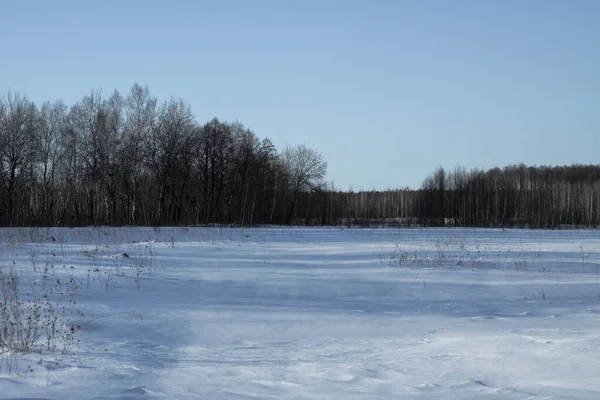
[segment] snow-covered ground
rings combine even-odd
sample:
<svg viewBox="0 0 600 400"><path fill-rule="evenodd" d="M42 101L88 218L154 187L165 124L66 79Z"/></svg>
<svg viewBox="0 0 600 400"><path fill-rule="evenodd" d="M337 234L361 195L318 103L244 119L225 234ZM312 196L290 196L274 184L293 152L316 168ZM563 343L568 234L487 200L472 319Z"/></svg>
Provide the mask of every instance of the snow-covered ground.
<svg viewBox="0 0 600 400"><path fill-rule="evenodd" d="M69 321L80 321L74 342L67 353L36 350L29 354L0 353L0 398L31 399L149 399L449 399L472 398L515 399L600 399L600 239L597 231L549 231L454 229L303 229L274 227L261 229L147 228L0 229L0 260L5 276L11 268L19 274L22 300L38 291L44 276L61 281L53 299Z"/></svg>

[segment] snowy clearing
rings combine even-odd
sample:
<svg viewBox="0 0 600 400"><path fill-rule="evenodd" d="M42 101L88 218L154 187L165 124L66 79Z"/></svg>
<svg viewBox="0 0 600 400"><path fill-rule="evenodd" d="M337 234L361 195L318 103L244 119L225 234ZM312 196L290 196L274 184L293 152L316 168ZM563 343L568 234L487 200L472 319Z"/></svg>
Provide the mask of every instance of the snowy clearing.
<svg viewBox="0 0 600 400"><path fill-rule="evenodd" d="M600 395L600 241L597 230L549 231L462 229L311 229L274 227L255 229L186 228L146 228L0 229L0 265L5 276L11 268L19 277L21 300L34 295L46 277L60 281L61 293L52 292L53 299L79 327L65 355L59 345L52 354L39 345L30 354L0 353L0 399L141 399L145 398L194 399L438 399L481 398L508 399L599 399Z"/></svg>

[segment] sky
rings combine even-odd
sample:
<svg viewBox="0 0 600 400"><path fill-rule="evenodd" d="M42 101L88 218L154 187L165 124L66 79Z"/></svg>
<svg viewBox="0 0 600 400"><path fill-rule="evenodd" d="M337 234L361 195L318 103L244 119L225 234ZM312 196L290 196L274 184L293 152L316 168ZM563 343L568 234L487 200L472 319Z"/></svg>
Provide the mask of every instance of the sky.
<svg viewBox="0 0 600 400"><path fill-rule="evenodd" d="M600 1L593 0L437 0L303 0L122 1L0 0L0 95L19 91L35 102L60 99L71 106L94 89L101 89L107 97L115 88L125 95L134 83L145 85L162 101L173 96L187 100L200 124L215 117L227 121L240 121L262 138L269 137L278 148L303 143L322 154L328 164L328 180L344 191L417 187L437 167L489 168L524 162L529 165L563 165L577 163L600 164Z"/></svg>

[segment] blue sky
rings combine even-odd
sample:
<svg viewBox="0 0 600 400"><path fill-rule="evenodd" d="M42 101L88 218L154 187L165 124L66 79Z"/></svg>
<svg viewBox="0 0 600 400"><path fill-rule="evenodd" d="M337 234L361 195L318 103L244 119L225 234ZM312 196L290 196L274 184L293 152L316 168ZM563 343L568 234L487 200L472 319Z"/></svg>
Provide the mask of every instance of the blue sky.
<svg viewBox="0 0 600 400"><path fill-rule="evenodd" d="M125 95L134 82L149 86L157 98L181 97L190 103L200 123L215 117L228 121L239 120L262 137L270 137L277 146L304 143L322 153L328 162L328 179L341 189L383 189L409 186L415 189L436 166L487 168L515 163L540 164L600 163L600 1L590 0L483 0L479 1L325 0L101 1L2 1L0 5L0 93L20 91L36 102L61 99L70 105L98 87L108 96L115 87Z"/></svg>

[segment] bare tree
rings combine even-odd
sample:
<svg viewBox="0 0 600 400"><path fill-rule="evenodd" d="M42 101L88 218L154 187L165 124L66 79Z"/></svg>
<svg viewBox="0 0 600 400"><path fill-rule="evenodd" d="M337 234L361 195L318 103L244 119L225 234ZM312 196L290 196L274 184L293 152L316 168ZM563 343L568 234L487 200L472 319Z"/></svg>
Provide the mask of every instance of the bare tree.
<svg viewBox="0 0 600 400"><path fill-rule="evenodd" d="M55 187L61 147L61 136L65 128L67 113L67 106L63 103L59 101L53 103L47 102L43 104L38 115L39 146L36 161L36 175L39 179L40 201L35 208L39 220L44 224L54 224L56 221L56 216L54 215L57 198Z"/></svg>
<svg viewBox="0 0 600 400"><path fill-rule="evenodd" d="M235 194L236 208L239 212L239 216L236 218L238 223L242 225L251 225L255 209L258 186L257 181L259 177L258 170L258 150L260 146L260 141L253 131L244 127L240 122L236 122L230 125L232 133L232 138L234 142L234 155L232 173L231 179L233 184L233 194Z"/></svg>
<svg viewBox="0 0 600 400"><path fill-rule="evenodd" d="M98 220L98 195L101 191L100 187L102 170L101 159L104 155L103 145L105 140L107 125L107 116L103 106L104 101L100 90L92 90L90 94L72 107L69 116L70 124L76 144L73 145L76 153L76 161L80 161L84 179L75 185L75 190L83 192L82 183L84 183L86 189L87 205L86 215L87 223L96 224ZM80 171L74 171L77 175L81 176Z"/></svg>
<svg viewBox="0 0 600 400"><path fill-rule="evenodd" d="M222 201L225 194L226 178L231 169L234 152L234 144L231 125L220 121L215 118L203 126L200 131L199 142L199 146L197 155L198 159L197 166L198 164L199 183L202 188L202 206L204 210L204 218L205 222L217 222L220 218L223 207Z"/></svg>
<svg viewBox="0 0 600 400"><path fill-rule="evenodd" d="M160 223L178 222L181 211L183 191L188 181L191 169L192 141L195 127L194 116L188 103L180 99L173 98L169 101L165 101L159 109L156 123L152 127L150 134L145 138L145 156L147 164L154 175L154 179L158 185L158 199L157 218Z"/></svg>
<svg viewBox="0 0 600 400"><path fill-rule="evenodd" d="M305 192L317 189L324 184L323 179L325 178L327 169L327 163L323 158L321 154L316 151L309 148L306 145L302 144L297 146L293 146L287 145L283 151L281 157L283 164L288 176L290 187L294 193Z"/></svg>
<svg viewBox="0 0 600 400"><path fill-rule="evenodd" d="M293 196L291 206L288 213L287 219L293 217L294 221L298 219L299 198L300 193L315 191L323 186L327 168L327 164L321 154L309 148L306 145L302 144L294 147L287 145L281 154L281 158L284 169L287 176L287 181Z"/></svg>
<svg viewBox="0 0 600 400"><path fill-rule="evenodd" d="M124 101L119 92L115 90L108 100L103 103L102 111L103 121L102 133L100 151L101 179L102 198L104 213L104 218L108 224L114 224L118 219L119 201L118 196L121 190L121 186L123 170L123 166L126 162L127 156L124 150L123 132L124 126L124 118L123 114Z"/></svg>
<svg viewBox="0 0 600 400"><path fill-rule="evenodd" d="M35 105L24 96L19 94L9 94L2 102L0 114L0 161L2 165L0 169L1 177L6 193L6 202L5 206L7 222L10 226L16 222L16 207L20 204L16 196L21 193L19 189L26 178L35 156L37 142L36 133L36 115L37 111Z"/></svg>
<svg viewBox="0 0 600 400"><path fill-rule="evenodd" d="M148 86L142 88L137 82L132 87L125 101L125 122L123 152L122 179L123 189L127 198L126 213L128 221L134 224L138 222L138 218L144 215L139 206L145 203L141 201L144 176L144 164L145 156L143 143L147 142L157 121L157 99L151 96Z"/></svg>

